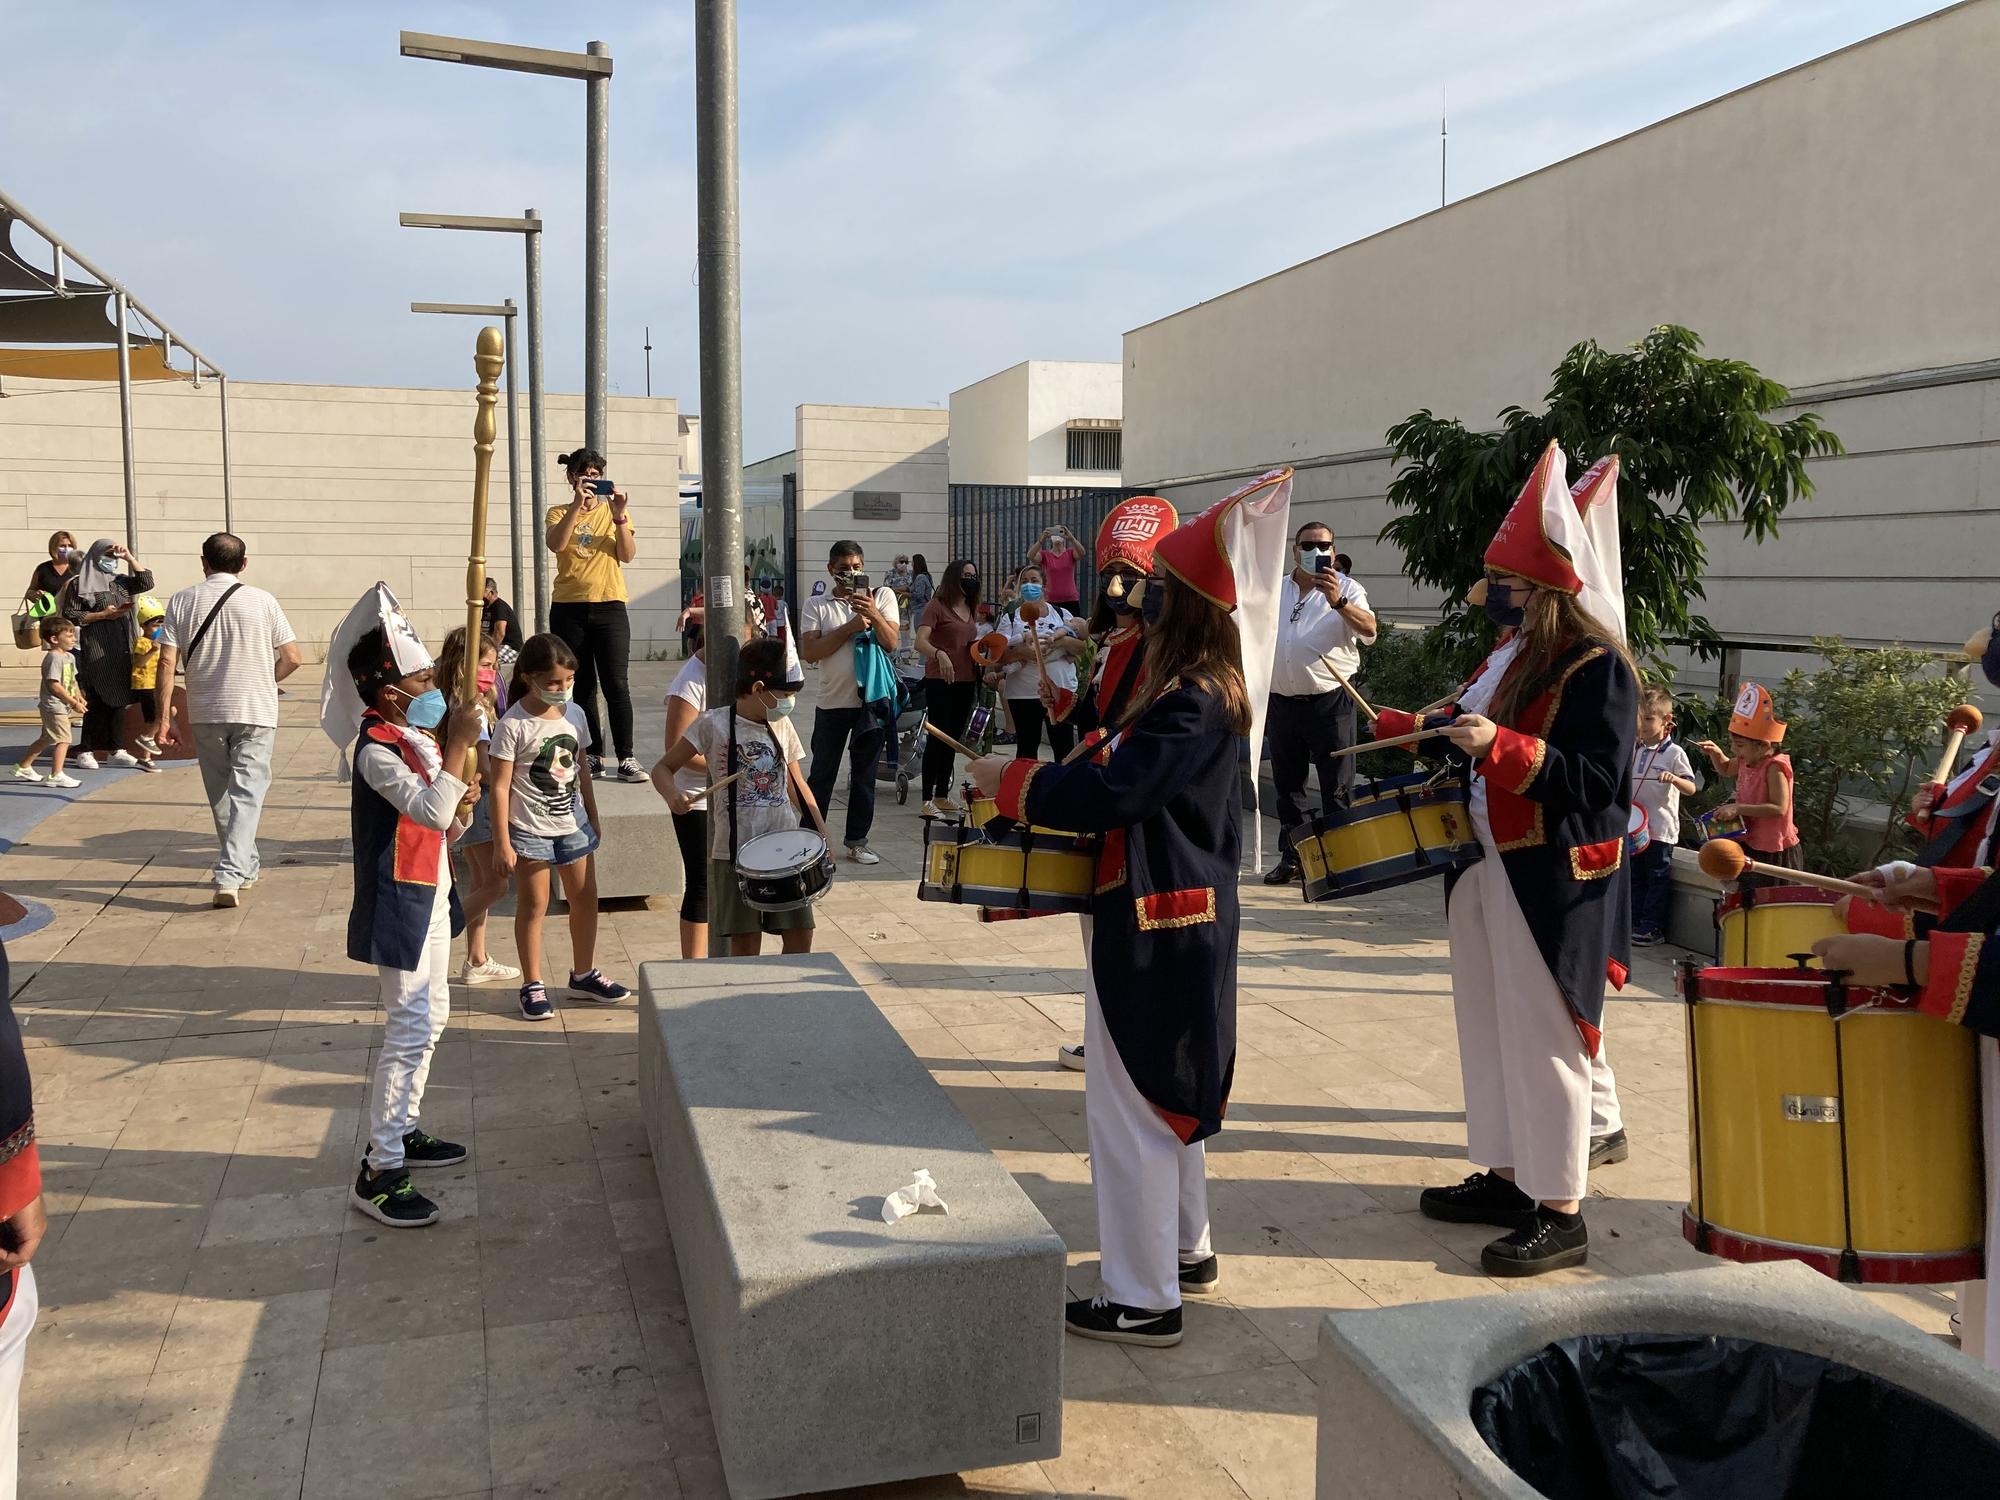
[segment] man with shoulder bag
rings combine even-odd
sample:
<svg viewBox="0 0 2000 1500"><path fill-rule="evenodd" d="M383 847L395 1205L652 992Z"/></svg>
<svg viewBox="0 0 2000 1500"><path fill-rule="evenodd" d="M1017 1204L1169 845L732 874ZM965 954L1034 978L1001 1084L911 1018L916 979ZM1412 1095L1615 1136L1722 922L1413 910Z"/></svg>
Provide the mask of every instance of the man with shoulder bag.
<svg viewBox="0 0 2000 1500"><path fill-rule="evenodd" d="M214 872L213 906L233 909L261 872L255 836L271 778L277 726L278 684L302 664L296 638L278 601L270 594L240 580L247 556L242 539L224 531L207 537L200 551L204 580L173 595L166 606L157 689L160 745L169 747L191 733L221 850ZM176 668L186 672L188 725L176 727L171 710Z"/></svg>

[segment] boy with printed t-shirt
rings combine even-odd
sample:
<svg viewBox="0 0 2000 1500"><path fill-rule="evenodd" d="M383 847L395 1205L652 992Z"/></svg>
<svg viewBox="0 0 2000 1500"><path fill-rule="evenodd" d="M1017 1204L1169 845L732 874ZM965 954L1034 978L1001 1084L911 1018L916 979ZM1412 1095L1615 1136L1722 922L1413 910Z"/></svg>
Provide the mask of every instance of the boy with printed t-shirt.
<svg viewBox="0 0 2000 1500"><path fill-rule="evenodd" d="M72 715L84 712L86 703L78 687L74 653L78 631L74 623L59 615L41 620L38 631L45 649L39 678L41 685L38 701L41 730L14 771L16 779L68 789L82 784L64 771L71 740ZM34 769L34 762L44 748L51 748L51 773L45 778Z"/></svg>

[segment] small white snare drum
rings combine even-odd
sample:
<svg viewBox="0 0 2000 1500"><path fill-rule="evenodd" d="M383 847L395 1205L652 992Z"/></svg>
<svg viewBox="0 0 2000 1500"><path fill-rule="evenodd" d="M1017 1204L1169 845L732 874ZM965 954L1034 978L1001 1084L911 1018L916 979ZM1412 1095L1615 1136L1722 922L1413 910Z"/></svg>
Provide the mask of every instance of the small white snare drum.
<svg viewBox="0 0 2000 1500"><path fill-rule="evenodd" d="M738 850L737 881L745 903L759 912L784 912L801 908L821 900L833 881L836 868L827 843L816 831L800 828L771 832L748 841Z"/></svg>

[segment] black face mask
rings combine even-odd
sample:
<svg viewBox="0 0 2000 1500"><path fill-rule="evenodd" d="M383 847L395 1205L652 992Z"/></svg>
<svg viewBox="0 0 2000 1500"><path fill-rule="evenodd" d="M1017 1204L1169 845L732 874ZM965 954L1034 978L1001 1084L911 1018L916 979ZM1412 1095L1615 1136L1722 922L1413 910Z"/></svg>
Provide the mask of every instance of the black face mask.
<svg viewBox="0 0 2000 1500"><path fill-rule="evenodd" d="M1513 628L1521 625L1525 617L1526 590L1517 591L1510 586L1489 584L1483 608L1488 618L1503 628Z"/></svg>
<svg viewBox="0 0 2000 1500"><path fill-rule="evenodd" d="M1107 584L1101 594L1102 602L1109 611L1115 615L1129 615L1133 608L1129 591L1114 595Z"/></svg>
<svg viewBox="0 0 2000 1500"><path fill-rule="evenodd" d="M1981 662L1981 669L1988 682L1996 687L2000 687L2000 624L1996 623L1985 646ZM1996 621L2000 623L2000 616L1996 617Z"/></svg>
<svg viewBox="0 0 2000 1500"><path fill-rule="evenodd" d="M981 590L981 581L977 578L961 578L960 586L963 599L969 606L977 603Z"/></svg>
<svg viewBox="0 0 2000 1500"><path fill-rule="evenodd" d="M1163 583L1156 580L1152 580L1147 583L1140 607L1141 618L1148 627L1155 626L1163 613L1166 591Z"/></svg>

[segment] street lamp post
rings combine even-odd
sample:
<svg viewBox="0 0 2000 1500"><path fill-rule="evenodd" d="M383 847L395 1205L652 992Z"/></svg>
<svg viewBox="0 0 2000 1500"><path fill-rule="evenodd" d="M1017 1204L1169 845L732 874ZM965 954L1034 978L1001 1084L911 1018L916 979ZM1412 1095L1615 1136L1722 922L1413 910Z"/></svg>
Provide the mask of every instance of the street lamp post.
<svg viewBox="0 0 2000 1500"><path fill-rule="evenodd" d="M509 506L509 533L511 560L511 599L517 607L523 602L525 584L519 450L517 434L517 403L515 321L518 309L510 297L497 305L411 302L412 313L477 316L503 319Z"/></svg>
<svg viewBox="0 0 2000 1500"><path fill-rule="evenodd" d="M741 392L736 23L734 0L695 0L695 56L697 125L699 310L703 472L703 570L706 574L706 689L711 703L733 702L736 688L738 647L746 601L741 598L743 567Z"/></svg>
<svg viewBox="0 0 2000 1500"><path fill-rule="evenodd" d="M533 516L528 542L533 558L534 595L533 620L536 634L546 630L549 607L549 580L546 548L542 540L541 518L545 515L545 416L542 377L541 258L542 219L532 207L519 218L421 213L400 213L399 225L407 227L521 234L525 245L526 279L526 340L528 348L530 482ZM509 434L510 474L513 469L514 362L511 315L508 324ZM522 584L517 540L515 584L517 608ZM514 501L518 537L518 500Z"/></svg>
<svg viewBox="0 0 2000 1500"><path fill-rule="evenodd" d="M604 453L608 450L607 411L609 85L614 63L606 43L593 41L582 54L405 31L400 33L401 56L580 80L586 82L585 325L585 447Z"/></svg>

